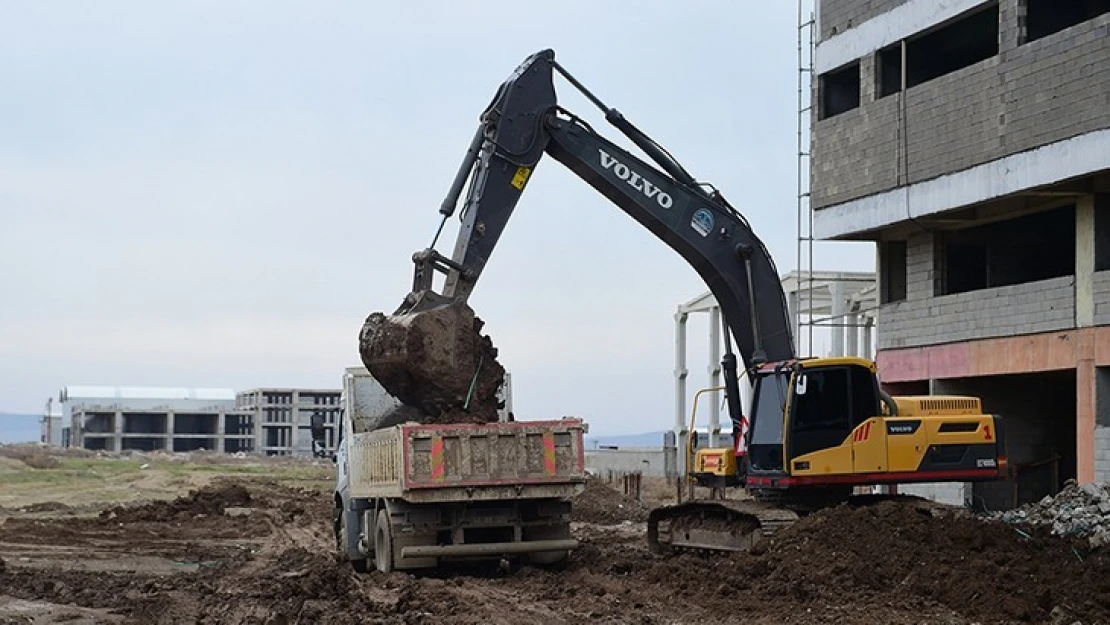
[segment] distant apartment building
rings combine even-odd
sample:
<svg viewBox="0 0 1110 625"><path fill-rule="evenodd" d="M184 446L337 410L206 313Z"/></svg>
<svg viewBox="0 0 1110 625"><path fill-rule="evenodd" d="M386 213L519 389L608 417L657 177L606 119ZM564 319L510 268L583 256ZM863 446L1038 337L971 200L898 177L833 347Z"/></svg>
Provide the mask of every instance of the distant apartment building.
<svg viewBox="0 0 1110 625"><path fill-rule="evenodd" d="M312 455L314 451L311 434L311 422L313 414L320 414L325 420L325 442L324 451L333 451L337 442L336 431L341 405L341 391L336 389L257 388L238 393L235 401L238 410L250 412L256 425L256 450L265 455Z"/></svg>
<svg viewBox="0 0 1110 625"><path fill-rule="evenodd" d="M1110 0L817 0L810 180L815 238L876 241L880 306L877 317L877 359L883 384L894 393L971 394L982 397L986 410L1005 416L1013 475L1007 482L958 486L957 497L978 507L1002 508L1038 498L1059 488L1066 479L1110 481Z"/></svg>

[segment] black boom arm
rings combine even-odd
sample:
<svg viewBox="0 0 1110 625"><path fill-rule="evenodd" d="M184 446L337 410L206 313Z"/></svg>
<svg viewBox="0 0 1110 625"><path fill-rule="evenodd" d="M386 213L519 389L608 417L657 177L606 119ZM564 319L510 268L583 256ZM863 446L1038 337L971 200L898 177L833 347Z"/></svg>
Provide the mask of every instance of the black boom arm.
<svg viewBox="0 0 1110 625"><path fill-rule="evenodd" d="M453 214L464 184L470 180L454 254L449 259L438 254L433 247L416 254L417 268L413 291L398 312L414 311L430 290L434 270L447 273L442 294L433 294L430 299L465 301L473 289L534 170L545 153L562 163L682 256L697 271L717 299L727 326L735 338L746 369L765 361L773 362L793 359L795 353L785 298L777 271L768 252L743 217L716 192L707 192L661 147L596 98L555 62L553 50L546 50L531 56L504 82L481 118L481 123L441 211L444 220ZM557 106L552 73L557 70L605 112L608 119L660 166L654 167L597 134L585 122ZM730 413L739 419L738 391L730 389ZM726 380L735 380L735 359L729 348L725 365L731 371Z"/></svg>

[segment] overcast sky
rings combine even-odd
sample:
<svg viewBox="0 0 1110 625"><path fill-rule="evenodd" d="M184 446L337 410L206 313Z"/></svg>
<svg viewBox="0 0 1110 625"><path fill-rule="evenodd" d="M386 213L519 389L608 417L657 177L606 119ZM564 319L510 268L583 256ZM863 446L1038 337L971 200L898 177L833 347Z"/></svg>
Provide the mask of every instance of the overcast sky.
<svg viewBox="0 0 1110 625"><path fill-rule="evenodd" d="M36 412L66 384L229 387L282 386L338 387L343 367L358 364L357 333L367 313L395 308L411 285L411 253L428 245L438 222L438 209L478 120L498 85L528 54L547 47L587 86L670 150L697 178L714 182L749 219L784 273L795 268L797 7L794 2L719 1L563 1L547 5L480 2L192 2L1 2L0 12L0 303L0 411ZM576 414L589 420L595 434L668 428L673 420L673 312L706 288L681 258L554 160L541 162L471 300L512 374L518 419ZM872 270L873 254L868 246L833 244L817 258L823 269ZM625 146L630 144L565 82L558 82L561 103ZM705 384L705 321L691 323L691 388ZM452 221L440 248L450 252L458 222Z"/></svg>

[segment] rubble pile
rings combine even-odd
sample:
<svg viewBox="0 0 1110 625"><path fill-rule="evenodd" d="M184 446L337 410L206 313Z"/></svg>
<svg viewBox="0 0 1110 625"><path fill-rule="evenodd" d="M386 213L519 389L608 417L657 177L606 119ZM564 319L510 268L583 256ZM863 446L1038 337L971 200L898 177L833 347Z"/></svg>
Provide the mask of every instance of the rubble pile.
<svg viewBox="0 0 1110 625"><path fill-rule="evenodd" d="M1053 534L1061 536L1074 536L1087 537L1091 546L1095 548L1110 545L1110 484L1078 484L1070 479L1064 489L1054 496L1047 496L1035 503L993 515L997 519L1007 523L1040 526L1050 526Z"/></svg>

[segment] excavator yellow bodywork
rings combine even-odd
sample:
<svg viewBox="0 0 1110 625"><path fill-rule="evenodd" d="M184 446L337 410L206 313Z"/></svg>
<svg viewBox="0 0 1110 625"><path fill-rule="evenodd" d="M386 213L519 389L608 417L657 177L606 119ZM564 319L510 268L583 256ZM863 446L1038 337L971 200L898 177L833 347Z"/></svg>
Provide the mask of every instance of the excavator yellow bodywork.
<svg viewBox="0 0 1110 625"><path fill-rule="evenodd" d="M889 396L878 389L874 362L856 358L818 358L776 365L756 374L749 423L734 424L734 446L696 449L697 401L703 393L719 391L725 387L702 389L695 396L686 451L687 481L714 490L710 499L695 499L654 510L649 517L649 543L656 552L666 546L704 550L742 550L815 509L850 501L859 487L927 482L966 482L1002 479L1008 470L1002 418L984 413L979 398L959 396ZM739 498L721 498L721 489L740 486L744 492Z"/></svg>

